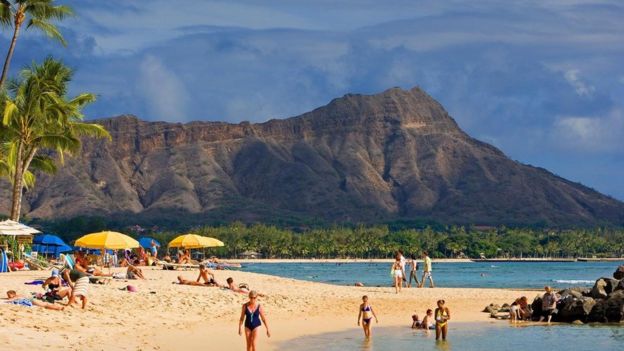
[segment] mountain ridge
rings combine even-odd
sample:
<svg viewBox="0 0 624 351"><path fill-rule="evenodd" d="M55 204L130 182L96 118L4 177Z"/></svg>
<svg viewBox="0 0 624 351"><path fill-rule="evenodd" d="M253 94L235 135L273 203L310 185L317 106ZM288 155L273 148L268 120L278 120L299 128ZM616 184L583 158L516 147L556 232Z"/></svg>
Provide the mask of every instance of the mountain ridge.
<svg viewBox="0 0 624 351"><path fill-rule="evenodd" d="M372 95L348 94L312 111L287 119L272 119L262 123L191 122L187 123L147 122L130 115L98 120L113 135L113 142L85 140L81 154L68 160L55 176L40 175L36 188L25 195L25 211L33 218L63 218L85 214L101 214L112 216L119 213L160 216L183 213L206 219L222 216L222 220L262 221L272 217L291 216L335 222L372 222L396 219L425 218L447 223L469 223L494 224L543 222L552 225L573 225L624 224L624 204L594 190L557 176L547 171L511 160L496 147L475 139L464 132L438 102L417 87L409 90L394 88ZM7 208L6 197L0 209Z"/></svg>

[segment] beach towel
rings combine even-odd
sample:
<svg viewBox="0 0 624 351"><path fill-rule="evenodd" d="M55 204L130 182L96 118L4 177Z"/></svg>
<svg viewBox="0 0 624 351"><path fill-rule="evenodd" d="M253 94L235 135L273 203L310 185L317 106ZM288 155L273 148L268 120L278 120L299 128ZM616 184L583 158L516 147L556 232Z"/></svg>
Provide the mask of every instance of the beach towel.
<svg viewBox="0 0 624 351"><path fill-rule="evenodd" d="M25 306L26 307L31 307L33 306L32 301L31 299L25 298L18 298L20 299L16 299L6 302L10 304Z"/></svg>
<svg viewBox="0 0 624 351"><path fill-rule="evenodd" d="M89 283L90 282L89 277L82 277L76 281L74 285L73 294L76 296L82 296L86 297L87 295Z"/></svg>
<svg viewBox="0 0 624 351"><path fill-rule="evenodd" d="M26 285L41 285L45 282L42 280L34 280L32 281L23 283Z"/></svg>

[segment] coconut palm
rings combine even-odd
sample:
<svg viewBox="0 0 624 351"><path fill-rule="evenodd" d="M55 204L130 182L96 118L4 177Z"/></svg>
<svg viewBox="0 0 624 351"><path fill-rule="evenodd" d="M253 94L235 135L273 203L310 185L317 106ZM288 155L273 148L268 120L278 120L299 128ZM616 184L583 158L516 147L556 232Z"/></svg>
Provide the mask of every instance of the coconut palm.
<svg viewBox="0 0 624 351"><path fill-rule="evenodd" d="M72 76L72 70L53 58L47 58L41 65L35 64L21 72L19 79L8 82L8 92L0 99L0 110L3 118L2 123L8 151L9 174L13 185L11 219L19 221L24 181L33 183L34 179L29 180L27 171L32 167L52 173L56 168L51 152L55 152L62 164L64 155L76 153L81 148L81 137L111 138L109 134L101 125L82 123L83 116L81 112L82 108L95 100L94 94L84 93L72 98L67 97L67 86ZM44 150L45 154L37 154Z"/></svg>
<svg viewBox="0 0 624 351"><path fill-rule="evenodd" d="M53 21L58 21L73 15L73 11L70 7L62 5L55 5L55 0L0 0L0 25L13 26L13 33L0 78L0 88L3 87L8 74L9 67L22 26L26 23L26 29L34 28L39 30L49 37L67 45L63 37Z"/></svg>

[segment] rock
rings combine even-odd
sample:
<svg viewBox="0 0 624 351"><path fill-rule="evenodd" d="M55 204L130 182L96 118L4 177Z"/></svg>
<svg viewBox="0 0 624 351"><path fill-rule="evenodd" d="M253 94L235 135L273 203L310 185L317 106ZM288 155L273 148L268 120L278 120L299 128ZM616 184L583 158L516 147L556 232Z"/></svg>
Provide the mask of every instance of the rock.
<svg viewBox="0 0 624 351"><path fill-rule="evenodd" d="M500 306L496 304L491 304L487 306L486 306L482 312L491 313L489 314L495 313L493 314L497 313L500 308Z"/></svg>
<svg viewBox="0 0 624 351"><path fill-rule="evenodd" d="M615 271L613 274L613 278L619 280L624 279L624 265L620 265Z"/></svg>
<svg viewBox="0 0 624 351"><path fill-rule="evenodd" d="M576 298L569 296L565 301L561 307L557 316L559 321L567 322L571 322L577 320L586 321L589 315L593 308L596 303L594 299L590 297L584 297Z"/></svg>
<svg viewBox="0 0 624 351"><path fill-rule="evenodd" d="M574 289L566 289L559 292L560 297L565 300L566 299L569 297L575 298L578 299L582 298L584 296L582 292ZM588 288L587 291L589 291Z"/></svg>
<svg viewBox="0 0 624 351"><path fill-rule="evenodd" d="M595 284L591 291L591 297L596 299L600 298L602 299L607 298L610 293L614 291L621 281L617 281L619 280L608 278L601 278L596 280Z"/></svg>
<svg viewBox="0 0 624 351"><path fill-rule="evenodd" d="M505 303L500 307L503 308L507 308L507 309L511 306L507 303Z"/></svg>
<svg viewBox="0 0 624 351"><path fill-rule="evenodd" d="M542 313L542 298L538 296L534 300L531 305L531 308L533 312L532 315L532 319L534 320L538 320Z"/></svg>
<svg viewBox="0 0 624 351"><path fill-rule="evenodd" d="M579 320L575 320L571 323L573 324L580 325L584 324L583 321Z"/></svg>
<svg viewBox="0 0 624 351"><path fill-rule="evenodd" d="M588 322L597 322L604 323L608 322L606 315L607 304L605 300L596 300L596 302L591 311L588 317Z"/></svg>
<svg viewBox="0 0 624 351"><path fill-rule="evenodd" d="M611 294L606 301L606 305L605 316L608 321L618 323L624 321L624 290L620 290Z"/></svg>
<svg viewBox="0 0 624 351"><path fill-rule="evenodd" d="M614 290L615 291L624 290L624 279L620 280L620 281L618 285Z"/></svg>

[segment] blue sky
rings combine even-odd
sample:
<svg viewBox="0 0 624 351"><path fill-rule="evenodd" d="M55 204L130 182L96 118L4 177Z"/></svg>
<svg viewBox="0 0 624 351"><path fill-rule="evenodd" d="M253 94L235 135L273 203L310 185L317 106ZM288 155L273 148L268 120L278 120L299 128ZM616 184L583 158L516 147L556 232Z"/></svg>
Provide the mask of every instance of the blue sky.
<svg viewBox="0 0 624 351"><path fill-rule="evenodd" d="M486 0L406 1L254 0L233 1L189 0L127 0L123 1L71 0L58 2L72 5L79 16L61 24L70 46L66 48L27 31L18 43L12 71L50 54L63 59L77 70L72 90L95 92L100 99L86 111L91 118L133 113L143 119L183 122L192 120L261 121L298 115L347 93L376 93L395 86L409 88L419 85L445 106L463 129L476 138L494 144L515 160L541 167L624 200L624 6L622 0L530 0L500 1ZM2 31L6 46L9 31Z"/></svg>

